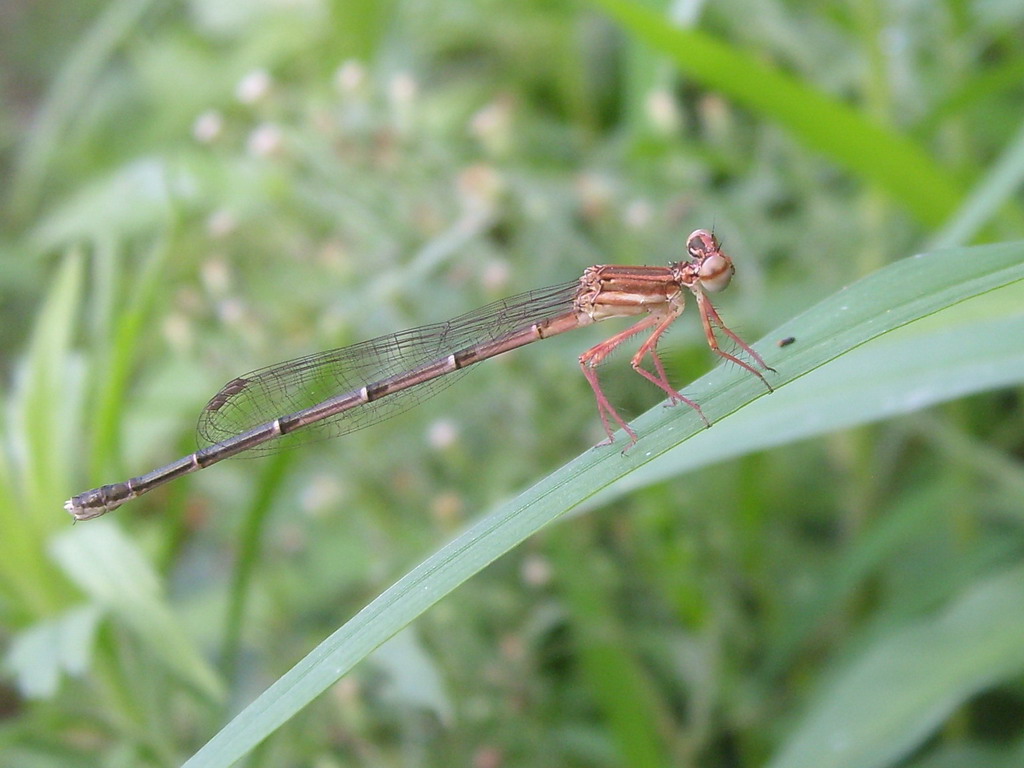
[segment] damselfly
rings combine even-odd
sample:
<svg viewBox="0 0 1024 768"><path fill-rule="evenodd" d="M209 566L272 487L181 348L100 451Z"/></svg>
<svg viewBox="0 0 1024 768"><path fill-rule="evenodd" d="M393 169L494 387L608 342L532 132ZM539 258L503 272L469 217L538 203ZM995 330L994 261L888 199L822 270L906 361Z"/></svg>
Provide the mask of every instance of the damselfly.
<svg viewBox="0 0 1024 768"><path fill-rule="evenodd" d="M592 266L578 280L501 300L456 318L262 368L231 380L204 406L196 429L204 448L146 474L79 494L65 502L65 508L77 521L97 517L169 481L241 453L271 452L280 446L282 436L294 434L311 439L337 436L381 421L418 404L447 385L471 365L533 342L613 317L641 317L637 323L584 352L578 359L583 373L592 388L608 442L613 441L613 423L624 430L633 444L638 436L614 408L600 387L596 367L615 349L637 333L650 332L630 362L634 370L663 391L671 403L686 403L710 426L699 405L678 392L669 381L656 349L660 337L683 312L687 290L694 296L708 343L715 353L754 374L772 391L762 372L771 370L761 356L726 326L706 295L726 288L735 268L711 232L697 229L687 240L688 259L665 266ZM731 339L750 362L719 348L716 330ZM646 357L651 359L653 372L641 366Z"/></svg>

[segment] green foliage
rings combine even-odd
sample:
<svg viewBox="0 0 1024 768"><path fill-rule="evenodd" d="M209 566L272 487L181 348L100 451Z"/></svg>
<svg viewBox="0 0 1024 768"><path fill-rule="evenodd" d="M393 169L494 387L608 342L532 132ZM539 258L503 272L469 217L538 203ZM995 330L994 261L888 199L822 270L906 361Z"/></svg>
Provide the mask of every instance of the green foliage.
<svg viewBox="0 0 1024 768"><path fill-rule="evenodd" d="M226 765L253 751L248 765L532 765L1011 766L1024 754L1021 679L1024 321L1024 214L1014 194L1024 173L1019 107L1024 16L1016 5L710 3L677 24L652 5L616 0L592 3L194 2L183 8L117 0L103 4L15 4L0 38L4 116L0 121L2 190L0 528L0 626L6 720L0 750L10 765ZM716 424L706 431L689 408L665 408L619 355L601 369L613 402L637 418L638 444L591 448L603 435L576 356L610 331L602 324L490 361L420 408L371 428L262 459L228 462L158 490L103 519L73 526L59 507L69 494L145 471L194 450L193 417L224 381L263 365L459 314L503 295L573 279L590 263L665 263L695 227L714 227L737 264L736 281L715 305L773 366L772 394L739 367L713 365L691 307L663 351L670 375Z"/></svg>

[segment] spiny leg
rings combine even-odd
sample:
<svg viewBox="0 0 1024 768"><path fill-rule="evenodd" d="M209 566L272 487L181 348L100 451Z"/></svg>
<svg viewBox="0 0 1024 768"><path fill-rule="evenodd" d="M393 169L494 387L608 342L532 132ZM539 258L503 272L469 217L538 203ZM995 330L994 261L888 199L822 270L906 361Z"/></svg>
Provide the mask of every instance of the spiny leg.
<svg viewBox="0 0 1024 768"><path fill-rule="evenodd" d="M658 324L661 318L650 315L644 319L627 329L596 345L582 354L579 359L581 368L594 393L602 423L608 438L602 445L610 444L613 440L613 432L608 419L608 415L630 436L631 444L635 444L638 439L636 433L632 430L603 393L595 368L619 346L633 336Z"/></svg>
<svg viewBox="0 0 1024 768"><path fill-rule="evenodd" d="M638 438L635 432L622 418L608 400L601 389L595 369L581 362L581 368L594 393L602 425L607 435L607 439L603 441L598 445L609 445L614 441L613 432L608 418L609 414L614 420L629 436L631 445L635 444Z"/></svg>
<svg viewBox="0 0 1024 768"><path fill-rule="evenodd" d="M721 357L731 361L758 377L770 392L774 391L762 373L743 360L721 349L715 336L712 322L716 325L731 339L735 342L766 370L774 372L774 369L767 365L761 356L726 326L706 295L696 290L695 294L706 337L710 348Z"/></svg>
<svg viewBox="0 0 1024 768"><path fill-rule="evenodd" d="M695 410L707 427L712 425L696 402L686 397L673 388L669 380L663 364L657 352L657 344L661 336L678 317L678 313L671 313L664 317L655 329L640 347L631 362L633 369L638 373L656 385L668 394L671 406L680 401ZM656 376L642 367L642 359L649 354L658 375Z"/></svg>

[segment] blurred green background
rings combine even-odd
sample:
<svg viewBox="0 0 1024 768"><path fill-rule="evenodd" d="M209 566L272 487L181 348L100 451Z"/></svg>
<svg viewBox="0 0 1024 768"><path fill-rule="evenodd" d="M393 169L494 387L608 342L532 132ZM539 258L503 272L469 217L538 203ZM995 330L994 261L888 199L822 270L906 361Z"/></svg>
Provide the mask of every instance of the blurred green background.
<svg viewBox="0 0 1024 768"><path fill-rule="evenodd" d="M477 516L581 454L603 436L577 356L609 331L588 328L489 362L420 408L372 429L265 458L228 462L162 488L101 520L72 527L60 505L73 493L140 473L195 450L195 415L224 382L249 369L453 316L512 293L574 279L589 264L662 264L679 258L690 230L712 226L737 264L737 279L717 303L728 323L750 342L856 279L920 250L1019 240L1024 232L1024 6L1014 0L963 2L654 2L199 0L185 3L6 0L0 13L0 392L4 400L0 462L0 763L13 766L178 765L337 627ZM1017 388L984 392L925 410L901 403L896 417L652 481L541 533L458 589L263 742L248 765L513 766L1016 766L1024 764L1024 427L1019 374L1008 374ZM681 387L716 364L689 311L663 346L671 377ZM612 400L631 416L660 402L620 353L601 372ZM1005 317L1024 314L1020 292L1002 302ZM1008 333L1004 349L1020 361L1022 340ZM877 418L851 404L850 423Z"/></svg>

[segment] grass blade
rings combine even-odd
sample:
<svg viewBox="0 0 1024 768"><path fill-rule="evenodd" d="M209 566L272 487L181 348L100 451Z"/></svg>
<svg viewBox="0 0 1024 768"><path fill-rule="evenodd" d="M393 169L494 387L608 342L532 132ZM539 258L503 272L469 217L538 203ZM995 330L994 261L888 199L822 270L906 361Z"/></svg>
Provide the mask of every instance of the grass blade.
<svg viewBox="0 0 1024 768"><path fill-rule="evenodd" d="M939 226L953 213L963 195L959 184L914 140L874 122L843 103L769 65L761 59L697 29L677 29L666 17L627 0L596 0L596 4L640 40L672 58L681 71L698 82L783 125L807 146L822 152L854 174L879 185L911 211L922 223Z"/></svg>
<svg viewBox="0 0 1024 768"><path fill-rule="evenodd" d="M1024 667L1024 648L1018 640L1024 633L1024 569L1017 567L975 584L942 615L885 637L871 647L811 704L808 715L779 756L769 764L770 768L868 768L893 764L944 720L963 699L1000 679L1019 674Z"/></svg>

